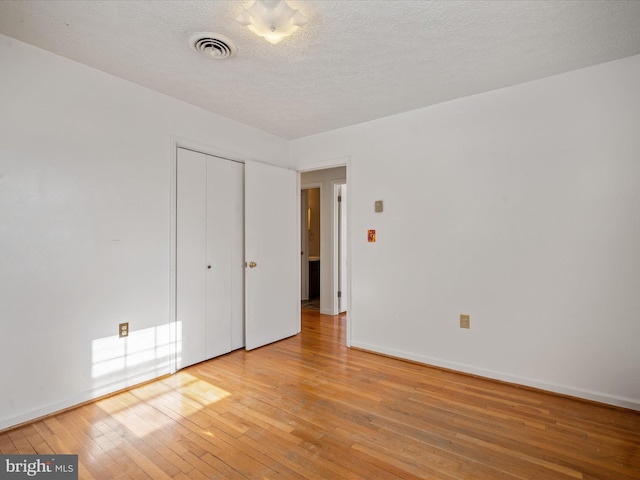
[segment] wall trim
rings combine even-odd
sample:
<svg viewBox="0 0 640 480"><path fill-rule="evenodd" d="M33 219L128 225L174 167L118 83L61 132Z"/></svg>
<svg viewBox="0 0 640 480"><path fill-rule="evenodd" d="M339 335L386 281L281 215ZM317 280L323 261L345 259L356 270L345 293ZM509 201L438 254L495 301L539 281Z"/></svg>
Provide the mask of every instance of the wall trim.
<svg viewBox="0 0 640 480"><path fill-rule="evenodd" d="M165 367L140 374L86 391L63 400L22 414L15 417L0 419L0 433L34 423L48 417L62 413L66 411L75 409L89 403L93 403L100 400L143 385L150 382L158 380L171 374L169 367Z"/></svg>
<svg viewBox="0 0 640 480"><path fill-rule="evenodd" d="M580 400L589 401L632 410L640 411L640 400L577 388L525 377L511 375L505 373L441 359L358 342L351 342L353 348L375 354L379 354L428 366L450 370L459 373L471 375L523 387L574 398Z"/></svg>
<svg viewBox="0 0 640 480"><path fill-rule="evenodd" d="M323 170L338 167L347 167L347 176L349 171L350 163L350 156L341 156L310 164L298 165L297 171L302 172L300 173L307 172L318 170Z"/></svg>

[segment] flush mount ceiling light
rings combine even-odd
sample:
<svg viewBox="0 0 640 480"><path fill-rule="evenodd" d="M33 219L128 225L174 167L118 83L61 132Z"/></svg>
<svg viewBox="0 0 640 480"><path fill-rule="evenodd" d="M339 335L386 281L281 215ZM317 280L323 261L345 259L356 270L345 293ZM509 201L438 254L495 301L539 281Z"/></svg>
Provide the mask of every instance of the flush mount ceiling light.
<svg viewBox="0 0 640 480"><path fill-rule="evenodd" d="M256 34L263 37L268 41L274 45L280 42L284 38L292 34L300 27L308 23L308 19L297 10L292 8L283 0L256 0L250 7L243 10L236 20L243 25Z"/></svg>

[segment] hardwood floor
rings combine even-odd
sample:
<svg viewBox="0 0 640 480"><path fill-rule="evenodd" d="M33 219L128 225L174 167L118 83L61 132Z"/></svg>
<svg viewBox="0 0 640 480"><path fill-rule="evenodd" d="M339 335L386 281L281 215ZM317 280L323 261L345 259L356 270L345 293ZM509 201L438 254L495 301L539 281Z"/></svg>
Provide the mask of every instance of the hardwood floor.
<svg viewBox="0 0 640 480"><path fill-rule="evenodd" d="M344 319L303 311L303 334L251 352L238 351L184 370L172 376L0 435L0 453L78 453L81 479L382 479L599 479L636 480L640 478L640 413L564 398L409 363L345 348Z"/></svg>

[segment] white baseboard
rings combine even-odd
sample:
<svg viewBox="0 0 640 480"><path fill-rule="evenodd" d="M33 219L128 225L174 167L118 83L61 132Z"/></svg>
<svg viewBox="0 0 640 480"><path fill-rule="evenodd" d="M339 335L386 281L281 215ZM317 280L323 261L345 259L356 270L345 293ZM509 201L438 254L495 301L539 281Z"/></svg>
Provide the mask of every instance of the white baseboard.
<svg viewBox="0 0 640 480"><path fill-rule="evenodd" d="M517 376L464 364L444 360L432 357L382 347L358 342L352 342L352 347L372 352L417 362L427 365L439 367L510 383L534 388L546 391L593 401L640 411L640 399L635 399L582 389L529 378Z"/></svg>
<svg viewBox="0 0 640 480"><path fill-rule="evenodd" d="M126 389L171 373L168 367L165 369L160 369L147 372L92 389L70 397L62 401L58 402L12 417L8 417L0 419L0 431L19 425L23 423L33 421L37 419L81 404L121 390Z"/></svg>

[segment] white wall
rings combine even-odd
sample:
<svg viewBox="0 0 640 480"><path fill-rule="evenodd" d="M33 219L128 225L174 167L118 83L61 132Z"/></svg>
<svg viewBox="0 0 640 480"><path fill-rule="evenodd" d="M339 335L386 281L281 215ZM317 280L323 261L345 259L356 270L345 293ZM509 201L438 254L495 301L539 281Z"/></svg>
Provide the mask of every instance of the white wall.
<svg viewBox="0 0 640 480"><path fill-rule="evenodd" d="M334 226L335 221L333 203L333 189L335 184L346 183L346 167L335 167L311 171L301 173L301 187L320 187L321 208L320 229L321 234L320 243L320 288L321 292L320 305L320 313L332 315L337 314L337 298L333 298L333 291L337 291L333 281L337 252L335 252L333 239L336 234Z"/></svg>
<svg viewBox="0 0 640 480"><path fill-rule="evenodd" d="M637 292L640 269L640 134L640 56L299 140L291 143L0 35L0 393L0 429L169 371L166 342L169 319L171 148L175 136L226 155L304 169L333 158L350 156L352 309L352 345L466 371L640 409L640 296ZM127 340L115 339L118 322L130 321L131 335ZM468 332L457 327L459 313L470 313L472 328ZM366 229L377 228L378 243L366 243ZM373 213L373 201L385 200L384 214Z"/></svg>
<svg viewBox="0 0 640 480"><path fill-rule="evenodd" d="M170 371L168 341L170 270L170 212L172 136L211 148L211 152L287 166L289 142L0 35L0 264L0 429ZM115 338L119 322L130 322L131 334L127 341Z"/></svg>
<svg viewBox="0 0 640 480"><path fill-rule="evenodd" d="M423 362L628 407L640 408L640 63L638 56L293 141L290 150L300 169L335 157L350 156L350 197L352 298L351 309L352 345ZM462 312L471 315L471 330L460 330L458 317ZM366 231L376 228L378 243L367 244ZM374 213L374 200L384 199L384 213Z"/></svg>

